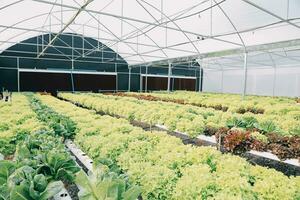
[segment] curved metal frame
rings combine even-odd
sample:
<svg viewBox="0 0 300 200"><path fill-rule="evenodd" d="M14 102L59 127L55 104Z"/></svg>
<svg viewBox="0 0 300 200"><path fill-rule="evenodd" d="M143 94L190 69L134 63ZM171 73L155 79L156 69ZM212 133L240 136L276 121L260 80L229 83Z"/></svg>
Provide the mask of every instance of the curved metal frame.
<svg viewBox="0 0 300 200"><path fill-rule="evenodd" d="M132 55L124 56L125 60L131 57L138 56L141 60L141 64L145 63L144 57L146 57L150 54L157 51L161 51L165 58L169 59L168 54L165 50L170 49L170 50L183 51L176 47L187 44L191 44L195 50L189 52L201 55L194 43L198 40L192 40L188 35L194 35L234 45L241 46L245 49L245 53L247 53L247 46L243 40L241 34L246 32L253 31L272 26L276 24L285 23L300 29L300 26L294 21L300 18L288 19L290 18L285 19L271 11L256 4L248 0L242 0L243 2L279 20L272 23L242 30L238 30L234 23L226 13L226 11L222 8L222 4L227 0L211 0L211 5L201 10L188 14L186 14L190 11L205 3L209 2L209 0L203 0L196 4L168 16L161 10L145 0L135 0L154 20L154 22L147 21L135 18L125 17L123 14L119 15L103 12L104 8L111 4L115 0L112 0L105 5L100 11L97 11L85 8L80 8L65 4L61 1L50 2L45 0L32 0L37 2L54 6L60 6L62 11L54 11L50 10L50 12L37 15L24 19L12 25L6 27L1 25L4 29L0 30L0 34L10 29L15 28L23 31L21 33L7 39L7 41L2 41L2 43L8 42L22 34L30 32L48 33L44 29L48 27L50 28L59 25L55 24L45 25L48 18L51 13L65 12L74 11L82 9L92 17L87 21L87 27L97 28L88 24L93 19L105 29L103 31L114 37L115 39L108 40L107 44L102 43L109 47L113 47L119 43L123 43L129 47L134 53ZM212 34L209 36L182 29L176 22L177 21L182 19L191 17L203 12L208 11L218 7L223 13L234 29L236 31L222 34ZM166 30L171 30L181 32L187 40L176 44L163 47L158 44L155 40L146 33L156 28L157 27L166 28ZM134 30L120 37L113 32L110 27L104 24L95 17L95 15L101 16L102 15L116 18L121 21L121 26L126 23L135 29ZM144 44L140 43L137 45L143 45L155 48L155 50L140 52L137 51L131 46L137 44L127 40L139 36L144 35L154 44ZM43 26L35 28L20 28L16 26L30 20L45 16L46 14L47 16ZM241 44L225 40L220 37L225 36L232 35L235 34L239 37ZM141 2L151 7L161 14L161 20L156 19L152 14ZM2 6L0 10L8 8L24 1L25 0L19 0L12 3ZM140 28L132 23L130 22L136 22L146 25ZM82 55L87 56L95 50L89 50ZM173 23L176 27L167 26L168 23ZM73 32L77 32L78 30L74 31L71 27L67 27ZM80 6L77 2L73 0L76 4ZM61 21L61 27L63 25L63 21ZM100 48L95 48L96 52ZM63 28L60 32L64 32ZM41 55L45 49L39 54ZM46 43L46 50L48 45ZM73 49L77 52L76 48ZM160 59L158 56L153 56L156 57ZM79 59L80 57L74 58Z"/></svg>

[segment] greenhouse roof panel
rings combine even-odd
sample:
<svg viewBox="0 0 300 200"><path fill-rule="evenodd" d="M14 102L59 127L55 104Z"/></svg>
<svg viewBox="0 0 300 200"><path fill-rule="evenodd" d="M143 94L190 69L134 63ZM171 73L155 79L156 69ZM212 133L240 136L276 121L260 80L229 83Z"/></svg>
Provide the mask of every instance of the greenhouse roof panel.
<svg viewBox="0 0 300 200"><path fill-rule="evenodd" d="M0 4L0 18L5 20L0 21L0 53L14 44L32 37L47 33L76 33L99 40L125 58L130 65L186 56L200 55L205 53L240 48L247 50L249 46L295 39L300 39L300 2L296 0L279 0L275 1L263 0L192 0L188 1L170 0L105 0L101 1L91 0L47 0L2 0Z"/></svg>

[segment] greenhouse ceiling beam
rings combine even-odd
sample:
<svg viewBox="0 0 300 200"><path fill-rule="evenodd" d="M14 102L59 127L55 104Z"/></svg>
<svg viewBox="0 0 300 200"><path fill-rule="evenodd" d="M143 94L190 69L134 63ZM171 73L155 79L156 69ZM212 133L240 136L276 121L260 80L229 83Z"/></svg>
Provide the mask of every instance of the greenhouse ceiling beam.
<svg viewBox="0 0 300 200"><path fill-rule="evenodd" d="M86 11L88 15L89 15L97 21L98 25L100 24L103 27L114 37L118 40L121 41L121 38L117 36L114 32L115 31L113 31L102 23L101 23L99 19L98 19L88 11L87 11L85 6L82 10ZM133 51L136 52L142 61L144 62L145 60L138 52L137 50L136 50L130 45L126 43L124 44L128 47ZM73 0L78 6L80 4L78 3L77 2ZM60 5L63 6L63 4ZM74 59L79 59L77 58L76 58Z"/></svg>
<svg viewBox="0 0 300 200"><path fill-rule="evenodd" d="M142 29L139 28L131 23L130 23L122 18L121 19L120 17L121 23L121 30L122 34L121 35L120 40L118 40L114 41L114 44L109 44L106 46L111 47L121 42L123 42L128 46L129 46L127 41L126 43L127 38L128 38L126 34L124 37L123 35L123 21L136 29L127 35L130 35L130 36L136 33L142 32ZM165 58L168 58L168 56L164 50L150 37L147 33L143 34L155 44L153 46L159 49L165 56ZM123 0L122 1L122 16L123 18ZM94 50L95 51L95 49L91 51L91 54ZM98 26L100 24L98 21ZM99 22L99 19L97 19L98 20ZM89 51L88 54L90 53ZM139 43L138 45L140 45ZM93 17L92 18L93 20ZM126 36L126 39L125 37Z"/></svg>
<svg viewBox="0 0 300 200"><path fill-rule="evenodd" d="M243 57L239 56L238 55L238 59L237 56L232 57L231 55L231 57L225 56L220 56L222 57L215 58L216 59L215 60L219 61L220 60L228 60L233 62L229 63L226 64L238 64L243 62ZM249 59L247 60L248 64L264 65L266 65L267 67L268 64L255 61L249 61ZM214 57L213 59L212 61L214 60ZM260 53L259 55L261 55Z"/></svg>
<svg viewBox="0 0 300 200"><path fill-rule="evenodd" d="M70 24L74 22L74 21L80 13L84 10L87 5L93 1L94 0L87 0L81 7L77 9L77 11L69 21L70 22L67 22L64 26L55 36L46 46L37 56L38 59L41 55L43 55L46 50L53 44L60 34L61 34L67 29ZM62 4L61 5L62 7Z"/></svg>
<svg viewBox="0 0 300 200"><path fill-rule="evenodd" d="M206 53L188 56L180 57L149 62L132 65L131 64L132 67L136 66L145 65L167 65L169 62L174 63L181 62L185 62L199 59L210 58L217 58L223 56L238 54L243 54L244 52L244 48L234 48L236 49L231 49L225 50ZM247 52L264 51L272 49L282 48L287 47L296 46L300 46L300 39L292 39L294 40L283 41L271 43L256 45L251 46L247 46Z"/></svg>
<svg viewBox="0 0 300 200"><path fill-rule="evenodd" d="M226 43L232 44L238 46L242 46L242 44L225 40L211 36L193 32L192 31L182 30L179 29L174 27L168 27L162 23L155 23L135 18L127 17L119 15L109 13L98 11L87 9L85 9L86 12L91 13L108 16L116 18L120 20L121 19L138 22L141 23L151 25L156 27L160 27L167 28L171 30L179 31L179 32L183 31L187 34L196 35L194 36L199 36L210 39ZM34 1L46 4L56 5L58 6L62 6L66 8L75 9L75 10L79 8L77 7L64 4L54 3L56 2L51 2L44 0L32 0Z"/></svg>
<svg viewBox="0 0 300 200"><path fill-rule="evenodd" d="M35 44L31 43L19 42L6 42L4 43L15 44L20 44L25 45L32 46L36 47L37 45ZM75 49L79 50L83 48L75 47L73 48L69 46L55 46L56 48L67 49ZM144 55L142 56L148 57L164 59L165 57L153 55ZM135 53L121 52L120 51L117 53L121 54L126 55L135 55ZM116 52L105 50L101 50L101 52L115 54ZM35 53L37 52L27 51L14 51L17 52L24 52ZM12 50L6 49L0 49L0 53L2 51L10 51ZM91 56L87 56L84 58L95 58L97 57ZM53 54L48 53L44 53L44 55L51 55ZM43 45L41 44L40 44L37 46L41 47ZM63 54L64 55L67 55L72 56L68 54ZM57 55L62 55L62 54L54 54ZM89 50L91 49L87 49L85 50ZM0 42L2 42L1 40Z"/></svg>
<svg viewBox="0 0 300 200"><path fill-rule="evenodd" d="M274 13L256 4L248 0L241 0L244 1L246 3L247 3L252 6L270 15L276 18L281 20L282 21L287 23L299 29L300 29L300 26L296 25L298 24L295 24L288 20L283 18L278 15L277 15Z"/></svg>
<svg viewBox="0 0 300 200"><path fill-rule="evenodd" d="M172 22L169 23L173 23L176 26L189 42L197 52L198 53L200 53L198 49L195 45L194 43L183 29L174 21L169 18L171 17L168 17L165 13L158 9L154 6L146 1L142 0L141 1L143 2L154 9L158 12L162 14L160 15L163 16ZM146 8L144 9L146 9L148 13L150 13ZM166 29L168 29L167 25L166 24ZM167 40L167 36L165 36L166 38ZM138 0L135 1L139 2ZM154 19L157 21L155 18ZM159 25L159 22L158 23ZM167 47L167 44L166 45Z"/></svg>
<svg viewBox="0 0 300 200"><path fill-rule="evenodd" d="M82 74L87 74L108 75L117 75L117 73L115 72L104 72L89 70L68 70L50 69L51 68L45 69L37 69L25 68L21 68L20 67L19 72L26 72L43 73L65 73Z"/></svg>
<svg viewBox="0 0 300 200"><path fill-rule="evenodd" d="M46 33L49 34L49 32L44 30L36 30L41 27L33 28L28 28L12 26L0 25L0 28L13 29L18 30L22 30L28 32ZM184 52L187 53L196 53L193 51L176 48L173 48L177 46L175 45L171 45L173 46L168 46L167 49L171 50ZM98 38L101 40L116 42L119 40L114 39L102 38ZM16 44L20 42L13 42L9 40L1 41L0 41L2 46L5 43L14 43ZM149 47L156 47L156 45L154 45L143 43L139 43L139 45ZM123 43L133 44L133 45L137 43L135 42L126 41ZM72 33L64 33L60 35L72 35ZM88 37L97 40L97 38L95 37L90 36ZM61 42L66 44L64 41L58 38ZM85 25L88 27L94 28L96 27ZM20 33L20 35L24 34L25 33ZM74 33L77 35L80 35L76 33ZM158 51L156 48L155 51ZM68 45L68 46L72 48L72 47ZM131 55L135 55L137 54L133 54ZM80 25L82 24L77 24ZM104 45L106 46L105 43ZM1 34L1 30L0 32ZM15 38L14 36L13 38Z"/></svg>
<svg viewBox="0 0 300 200"><path fill-rule="evenodd" d="M0 52L16 53L29 54L36 54L36 51L30 51L14 50L4 49L0 49ZM58 53L57 53L45 53L44 56L54 56L67 57L70 61L70 57L72 56L72 54ZM112 62L116 60L114 56L113 60L112 57L103 57L90 56L86 56L85 59L100 59L101 61L102 57L103 59L107 59L107 61L112 61ZM161 59L165 57L163 57L158 56L152 55L154 56L148 55L144 55L144 57L155 58L159 58ZM106 53L116 54L114 53L116 52L110 52L106 51ZM78 59L76 60L80 61L82 60Z"/></svg>
<svg viewBox="0 0 300 200"><path fill-rule="evenodd" d="M2 7L0 7L0 10L2 10L6 8L19 3L25 0L20 0L9 4Z"/></svg>

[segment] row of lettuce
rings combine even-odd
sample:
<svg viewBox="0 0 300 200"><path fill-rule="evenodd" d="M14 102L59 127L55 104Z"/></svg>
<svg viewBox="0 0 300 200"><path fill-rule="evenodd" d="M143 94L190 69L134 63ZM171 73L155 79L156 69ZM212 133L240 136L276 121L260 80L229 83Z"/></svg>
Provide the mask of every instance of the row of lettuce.
<svg viewBox="0 0 300 200"><path fill-rule="evenodd" d="M9 199L14 200L22 199L29 200L44 200L48 199L61 191L63 184L60 180L65 180L72 181L72 177L71 173L79 170L73 161L65 151L60 138L55 136L53 132L46 124L39 121L37 116L31 108L30 102L28 101L26 96L19 94L13 94L13 103L0 102L0 109L1 126L0 135L1 147L0 151L1 155L0 164L0 199L5 200ZM75 168L69 169L70 165Z"/></svg>
<svg viewBox="0 0 300 200"><path fill-rule="evenodd" d="M227 112L217 111L211 108L204 108L167 102L141 100L133 97L116 96L87 93L89 94L71 93L59 93L59 97L82 105L89 108L112 115L116 115L121 116L130 120L135 120L148 123L153 125L156 124L165 125L170 131L177 130L186 133L192 137L196 137L201 134L211 135L215 135L219 143L224 146L226 150L237 153L251 149L262 151L270 150L281 159L294 158L300 158L300 137L297 129L298 124L294 122L287 131L292 135L283 137L280 133L280 128L272 121L262 115L249 114L234 114Z"/></svg>
<svg viewBox="0 0 300 200"><path fill-rule="evenodd" d="M118 199L119 195L124 195L128 188L125 188L127 180L112 173L107 168L99 167L94 174L88 176L79 168L74 160L66 150L63 141L74 137L76 127L75 123L68 118L55 112L47 106L42 104L33 94L13 94L13 103L0 102L0 128L0 140L1 144L0 153L0 200L17 200L21 199L28 200L45 200L51 198L60 192L64 185L74 184L74 180L80 186L81 190L78 198L83 199L88 196L91 199L97 199L87 186L93 186L93 178L101 176L102 180L97 178L97 189L103 189L98 194L103 196L116 197L112 199ZM111 194L107 194L109 189L115 189L120 188Z"/></svg>
<svg viewBox="0 0 300 200"><path fill-rule="evenodd" d="M253 96L249 95L241 102L241 95L231 94L209 93L203 93L187 91L176 91L171 93L164 92L142 93L126 93L129 94L139 94L149 95L167 100L174 100L188 104L191 104L204 107L209 107L214 108L220 110L227 111L235 113L241 113L250 112L258 114L277 115L293 115L297 113L298 117L300 109L297 103L300 103L299 99L284 97Z"/></svg>
<svg viewBox="0 0 300 200"><path fill-rule="evenodd" d="M138 99L154 101L158 101L171 102L179 104L190 105L207 108L211 108L215 110L221 110L226 111L232 115L232 117L240 118L242 116L252 116L258 120L259 122L268 120L273 126L275 131L283 135L300 135L300 107L294 99L292 99L281 97L268 97L248 96L242 102L239 96L231 94L218 94L202 93L177 91L179 92L167 93L160 92L158 93L136 93L132 92L128 93L112 93L109 95L133 97ZM200 103L195 103L193 99L197 99ZM213 121L214 124L210 124L214 127L216 121ZM231 109L228 109L229 104ZM260 111L264 109L267 111ZM215 103L216 100L219 103Z"/></svg>
<svg viewBox="0 0 300 200"><path fill-rule="evenodd" d="M128 174L130 184L135 184L141 187L143 199L223 199L298 199L300 194L300 177L286 177L281 173L274 170L258 166L253 166L243 159L229 154L222 154L218 151L210 147L196 147L188 145L183 145L179 139L170 136L163 132L149 132L137 127L132 126L129 121L125 119L112 117L107 115L98 115L94 110L90 110L78 107L68 102L62 101L50 96L39 96L42 102L50 107L57 112L68 117L77 124L75 139L76 144L94 160L94 163L99 163L105 165L111 170L117 173L124 173ZM90 102L88 100L91 96L85 98L85 105L93 106L102 99L97 98ZM76 96L72 96L74 102Z"/></svg>

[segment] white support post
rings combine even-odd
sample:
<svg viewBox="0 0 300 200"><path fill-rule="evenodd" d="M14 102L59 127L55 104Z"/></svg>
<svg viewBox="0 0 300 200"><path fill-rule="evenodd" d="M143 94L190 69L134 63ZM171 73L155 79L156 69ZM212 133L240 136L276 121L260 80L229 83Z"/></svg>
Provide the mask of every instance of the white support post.
<svg viewBox="0 0 300 200"><path fill-rule="evenodd" d="M201 67L202 62L199 66L199 71L200 69L199 74L199 81L198 88L199 86L198 91L201 92L202 82L202 65Z"/></svg>
<svg viewBox="0 0 300 200"><path fill-rule="evenodd" d="M197 72L196 67L194 71L195 79L195 91L196 93L198 88L197 87Z"/></svg>
<svg viewBox="0 0 300 200"><path fill-rule="evenodd" d="M167 91L170 92L170 87L171 83L170 85L171 81L171 68L172 64L170 63L169 62L168 69L168 80Z"/></svg>
<svg viewBox="0 0 300 200"><path fill-rule="evenodd" d="M272 93L273 97L275 96L276 82L277 74L277 70L275 65L274 67L273 81L273 89Z"/></svg>
<svg viewBox="0 0 300 200"><path fill-rule="evenodd" d="M243 84L242 99L246 98L245 97L247 88L247 53L245 50L244 57L244 80Z"/></svg>
<svg viewBox="0 0 300 200"><path fill-rule="evenodd" d="M118 80L117 67L117 63L115 63L115 67L116 77L116 92L118 92Z"/></svg>
<svg viewBox="0 0 300 200"><path fill-rule="evenodd" d="M221 71L222 69L221 74L221 93L225 92L224 91L224 70L222 66Z"/></svg>
<svg viewBox="0 0 300 200"><path fill-rule="evenodd" d="M145 92L147 92L148 88L147 89L147 85L148 75L147 77L148 71L148 66L146 66L146 70L145 81Z"/></svg>
<svg viewBox="0 0 300 200"><path fill-rule="evenodd" d="M39 52L39 36L36 37L37 40L36 43L37 41L36 46L36 53L38 56Z"/></svg>
<svg viewBox="0 0 300 200"><path fill-rule="evenodd" d="M74 59L72 59L72 63L71 76L71 80L72 92L74 93L75 90L74 85L73 75L74 65Z"/></svg>
<svg viewBox="0 0 300 200"><path fill-rule="evenodd" d="M85 41L84 34L85 34L84 31L84 25L82 25L82 57L85 57L85 42L84 39Z"/></svg>
<svg viewBox="0 0 300 200"><path fill-rule="evenodd" d="M18 92L20 92L20 77L19 64L19 57L17 57L17 85L18 83L17 88Z"/></svg>
<svg viewBox="0 0 300 200"><path fill-rule="evenodd" d="M141 71L141 66L140 68L140 90L138 91L142 92L143 86L143 79Z"/></svg>
<svg viewBox="0 0 300 200"><path fill-rule="evenodd" d="M128 82L128 92L132 91L131 90L131 67L129 67L129 71Z"/></svg>
<svg viewBox="0 0 300 200"><path fill-rule="evenodd" d="M298 75L296 79L296 95L294 96L299 97L300 97L300 85L299 87L300 83L300 75ZM298 94L297 92L298 90Z"/></svg>
<svg viewBox="0 0 300 200"><path fill-rule="evenodd" d="M72 56L71 67L72 65L71 71L71 75L70 73L71 77L71 81L72 91L73 93L75 91L74 84L73 76L74 64L74 34L72 34L72 39L71 37L72 41L71 40L72 44Z"/></svg>
<svg viewBox="0 0 300 200"><path fill-rule="evenodd" d="M50 43L50 42L52 39L51 40L52 34L52 27L51 29L52 24L51 19L52 14L50 11L49 16L49 42L48 43ZM41 50L44 51L44 50L45 49Z"/></svg>

